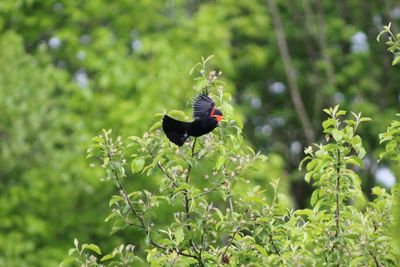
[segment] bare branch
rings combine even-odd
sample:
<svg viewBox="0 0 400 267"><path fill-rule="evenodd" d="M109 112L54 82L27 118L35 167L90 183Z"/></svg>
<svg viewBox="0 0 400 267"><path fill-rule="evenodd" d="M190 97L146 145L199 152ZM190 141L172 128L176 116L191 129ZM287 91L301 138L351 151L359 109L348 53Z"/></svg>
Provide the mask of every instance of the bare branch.
<svg viewBox="0 0 400 267"><path fill-rule="evenodd" d="M282 24L280 16L279 11L274 0L268 0L268 5L271 12L273 22L275 31L277 36L278 46L281 57L283 61L284 67L288 81L291 95L291 98L302 125L304 133L308 143L313 143L315 139L315 134L301 98L298 87L297 82L296 73L292 63L289 53L285 35Z"/></svg>

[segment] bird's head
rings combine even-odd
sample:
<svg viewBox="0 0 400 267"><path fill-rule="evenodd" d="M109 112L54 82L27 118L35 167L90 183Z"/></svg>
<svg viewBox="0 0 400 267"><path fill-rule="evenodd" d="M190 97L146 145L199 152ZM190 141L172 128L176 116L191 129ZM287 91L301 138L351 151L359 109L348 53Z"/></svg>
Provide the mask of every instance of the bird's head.
<svg viewBox="0 0 400 267"><path fill-rule="evenodd" d="M211 117L212 117L218 122L219 122L223 119L223 115L221 111L218 109L214 109L212 113L211 112Z"/></svg>

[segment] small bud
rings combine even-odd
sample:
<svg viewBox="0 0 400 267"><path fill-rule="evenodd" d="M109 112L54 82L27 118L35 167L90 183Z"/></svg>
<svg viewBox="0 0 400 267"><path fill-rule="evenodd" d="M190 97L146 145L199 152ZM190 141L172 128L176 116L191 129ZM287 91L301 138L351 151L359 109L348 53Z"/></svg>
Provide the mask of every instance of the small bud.
<svg viewBox="0 0 400 267"><path fill-rule="evenodd" d="M126 247L126 252L129 252L127 253L132 252L133 252L135 248L135 246L131 244L128 244Z"/></svg>

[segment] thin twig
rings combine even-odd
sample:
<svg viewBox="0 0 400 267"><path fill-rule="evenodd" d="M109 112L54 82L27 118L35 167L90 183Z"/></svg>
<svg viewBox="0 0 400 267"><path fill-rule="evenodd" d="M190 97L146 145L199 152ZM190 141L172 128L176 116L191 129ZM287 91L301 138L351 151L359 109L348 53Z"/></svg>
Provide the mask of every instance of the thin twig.
<svg viewBox="0 0 400 267"><path fill-rule="evenodd" d="M185 207L186 217L189 218L189 208L190 200L188 196L188 190L186 189L184 190L185 202ZM192 165L190 161L188 165L187 174L185 180L186 183L189 183L190 175L192 169ZM195 146L197 139L197 137L195 137L191 150L191 158L195 157L194 156L194 152ZM190 226L189 224L188 229L190 232Z"/></svg>
<svg viewBox="0 0 400 267"><path fill-rule="evenodd" d="M340 228L339 227L340 216L339 205L339 195L338 191L340 190L340 177L338 174L336 181L336 208L335 212L336 230L335 237L338 237Z"/></svg>
<svg viewBox="0 0 400 267"><path fill-rule="evenodd" d="M373 258L376 265L376 267L380 267L381 266L378 261L374 254L370 251L368 251L369 253L372 257Z"/></svg>
<svg viewBox="0 0 400 267"><path fill-rule="evenodd" d="M216 189L227 183L225 180L215 185L211 188L193 197L189 199L190 201L198 198L205 195L210 193L214 191ZM236 176L240 174L241 173L239 173L235 171L231 179ZM225 179L227 177L226 173L224 172Z"/></svg>
<svg viewBox="0 0 400 267"><path fill-rule="evenodd" d="M122 195L125 201L128 205L130 209L134 215L139 221L141 225L141 227L147 231L148 230L145 223L144 222L143 218L141 217L133 206L125 189L122 185L118 173L116 169L113 169L114 174L117 185L117 187L119 191ZM108 152L108 157L112 162L113 158L110 152Z"/></svg>
<svg viewBox="0 0 400 267"><path fill-rule="evenodd" d="M335 218L336 230L335 237L338 237L340 229L340 224L339 226L340 218L340 212L339 208L340 200L339 202L340 184L340 165L339 167L340 161L340 154L338 150L337 155L337 163L336 170L337 174L336 181L336 193L335 191L336 197L336 201Z"/></svg>
<svg viewBox="0 0 400 267"><path fill-rule="evenodd" d="M178 254L183 256L190 257L196 259L198 258L194 255L189 254L181 251L179 248L173 247L174 248L170 248ZM156 247L164 250L166 251L170 250L168 248L163 246L156 243L152 240L151 239L150 244Z"/></svg>
<svg viewBox="0 0 400 267"><path fill-rule="evenodd" d="M160 162L157 162L157 165L164 175L169 179L170 179L174 187L177 188L178 186L174 180L171 175L170 176L161 164Z"/></svg>
<svg viewBox="0 0 400 267"><path fill-rule="evenodd" d="M377 267L378 267L382 266L380 265L379 262L375 256L372 252L373 251L368 250L369 253L373 258ZM372 221L372 224L374 228L374 234L376 233L377 229L377 227L374 221Z"/></svg>
<svg viewBox="0 0 400 267"><path fill-rule="evenodd" d="M340 191L340 171L341 155L339 150L337 150L337 154L336 171L337 175L336 180L336 190L335 195L336 201L335 216L335 220L336 228L335 235L336 239L339 235L340 229L340 208L339 210L340 201L339 197ZM340 266L340 257L338 257L337 267L338 266ZM334 248L335 249L339 251L337 247L335 245Z"/></svg>
<svg viewBox="0 0 400 267"><path fill-rule="evenodd" d="M328 261L325 255L326 254L322 254L325 260L325 263L328 263Z"/></svg>
<svg viewBox="0 0 400 267"><path fill-rule="evenodd" d="M207 194L213 192L213 191L226 183L226 181L224 181L220 183L205 191L191 198L188 199L191 201Z"/></svg>
<svg viewBox="0 0 400 267"><path fill-rule="evenodd" d="M186 218L188 219L190 218L189 211L190 200L188 196L188 190L186 189L182 192L184 193L185 201L185 208ZM189 162L186 176L185 181L187 184L189 183L190 175L192 168L192 164L193 163ZM191 150L191 158L192 160L195 154L194 152L197 139L197 137L195 137ZM198 253L198 250L192 239L190 237L189 242L189 243L195 253ZM191 227L189 223L188 222L187 228L189 232L191 231ZM201 256L199 255L200 256L195 258L198 259L199 262L201 262Z"/></svg>
<svg viewBox="0 0 400 267"><path fill-rule="evenodd" d="M231 183L225 183L227 184L228 198L229 207L232 215L233 215L234 209L233 209L232 192ZM225 164L223 165L224 169L223 174L224 172L225 179L227 179L228 175L227 177L226 169L226 165ZM235 171L234 174L234 176L238 175L237 171Z"/></svg>
<svg viewBox="0 0 400 267"><path fill-rule="evenodd" d="M275 245L274 241L273 240L272 233L270 233L269 238L270 242L272 245L276 253L277 253L279 257L281 256L279 251Z"/></svg>
<svg viewBox="0 0 400 267"><path fill-rule="evenodd" d="M226 252L227 254L228 249L231 245L234 239L236 234L238 233L242 226L242 224L240 224L235 231L232 236L223 253L221 257L222 261L223 262L225 258Z"/></svg>
<svg viewBox="0 0 400 267"><path fill-rule="evenodd" d="M185 207L187 218L189 218L189 206L190 200L188 196L188 192L185 188L184 192L185 198ZM190 161L188 165L187 174L185 180L186 183L189 183L190 176L192 168L192 164ZM195 144L196 146L197 137L195 137L191 150L191 159L193 159L195 152L194 154Z"/></svg>
<svg viewBox="0 0 400 267"><path fill-rule="evenodd" d="M187 176L186 174L185 182L188 183L189 181L191 171L192 167L191 163L190 165L189 163L188 169ZM197 137L195 137L191 150L191 158L193 158L195 154L194 151L197 139Z"/></svg>
<svg viewBox="0 0 400 267"><path fill-rule="evenodd" d="M233 207L232 196L232 192L230 188L228 191L229 195L228 196L229 207L231 212L232 215L234 211Z"/></svg>
<svg viewBox="0 0 400 267"><path fill-rule="evenodd" d="M269 236L269 240L273 247L275 251L279 257L281 263L284 264L283 259L282 261L281 255L278 249L275 244L274 239L273 241L272 231Z"/></svg>
<svg viewBox="0 0 400 267"><path fill-rule="evenodd" d="M117 186L125 201L128 205L130 209L134 215L139 221L143 229L147 230L147 228L142 218L135 209L132 204L127 193L122 185L119 180L118 175L117 177L116 175ZM115 169L114 172L117 175L117 173Z"/></svg>

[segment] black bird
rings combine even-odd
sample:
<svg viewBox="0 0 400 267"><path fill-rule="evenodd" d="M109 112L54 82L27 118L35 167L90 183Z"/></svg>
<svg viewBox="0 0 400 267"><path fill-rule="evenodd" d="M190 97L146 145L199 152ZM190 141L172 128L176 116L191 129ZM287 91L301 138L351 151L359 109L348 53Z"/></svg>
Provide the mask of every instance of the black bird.
<svg viewBox="0 0 400 267"><path fill-rule="evenodd" d="M215 107L215 102L208 96L204 94L200 94L195 100L193 104L193 113L194 121L190 122L184 122L176 120L172 118L167 115L164 115L162 124L163 130L170 141L179 146L182 146L189 137L190 136L197 137L201 136L210 132L217 127L219 123L223 118L222 112Z"/></svg>

